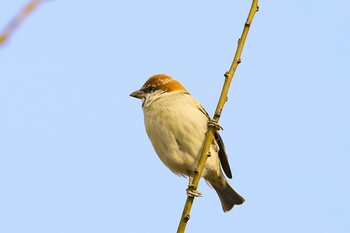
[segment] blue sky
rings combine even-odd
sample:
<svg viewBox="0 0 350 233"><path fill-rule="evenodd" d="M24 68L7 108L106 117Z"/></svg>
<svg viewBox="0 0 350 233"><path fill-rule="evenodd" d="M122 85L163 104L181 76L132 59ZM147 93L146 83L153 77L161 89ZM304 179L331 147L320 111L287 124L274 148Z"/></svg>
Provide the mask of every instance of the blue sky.
<svg viewBox="0 0 350 233"><path fill-rule="evenodd" d="M181 81L212 115L222 87L224 72L229 69L240 34L250 6L251 1L110 1L44 1L15 32L0 53L0 233L151 232L175 232L186 197L187 180L172 174L158 159L145 133L140 101L129 97L130 93L140 87L149 76L158 73L166 73ZM350 1L332 1L260 1L260 10L256 15L242 55L242 62L237 71L220 122L224 129L222 133L234 176L230 182L247 202L223 214L217 194L202 181L199 187L205 196L195 200L186 232L260 232L264 233L313 232L350 232L350 200L349 172L350 156L350 75L349 68L350 36L348 28ZM4 26L27 1L12 0L0 2L0 28Z"/></svg>

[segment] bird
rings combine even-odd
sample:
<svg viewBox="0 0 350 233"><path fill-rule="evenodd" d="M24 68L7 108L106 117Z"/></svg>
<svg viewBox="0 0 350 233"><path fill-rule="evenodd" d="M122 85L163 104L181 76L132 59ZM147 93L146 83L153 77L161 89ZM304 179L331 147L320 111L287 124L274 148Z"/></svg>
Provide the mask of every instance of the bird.
<svg viewBox="0 0 350 233"><path fill-rule="evenodd" d="M129 96L142 100L142 108L144 116L144 122L147 134L160 160L174 173L181 176L189 177L189 184L194 176L194 171L198 163L208 127L208 122L212 122L210 117L206 111L202 106L187 90L180 82L165 74L157 74L150 77L139 90L132 92ZM209 150L210 154L203 169L202 176L209 185L214 188L218 195L224 212L231 210L234 205L240 205L246 200L236 192L230 185L224 175L231 179L232 175L225 147L222 139L217 129L216 130ZM186 190L188 196L201 196L201 193L197 190L193 193L190 188Z"/></svg>

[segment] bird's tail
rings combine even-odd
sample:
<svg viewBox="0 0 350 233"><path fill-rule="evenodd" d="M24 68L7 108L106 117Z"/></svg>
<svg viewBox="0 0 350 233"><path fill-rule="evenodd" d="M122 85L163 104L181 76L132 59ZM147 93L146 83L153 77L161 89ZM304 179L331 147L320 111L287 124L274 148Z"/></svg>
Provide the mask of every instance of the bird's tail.
<svg viewBox="0 0 350 233"><path fill-rule="evenodd" d="M246 200L236 192L229 184L226 180L221 184L217 184L216 182L210 182L212 187L214 188L218 195L220 199L224 213L232 209L234 205L239 205L241 204Z"/></svg>

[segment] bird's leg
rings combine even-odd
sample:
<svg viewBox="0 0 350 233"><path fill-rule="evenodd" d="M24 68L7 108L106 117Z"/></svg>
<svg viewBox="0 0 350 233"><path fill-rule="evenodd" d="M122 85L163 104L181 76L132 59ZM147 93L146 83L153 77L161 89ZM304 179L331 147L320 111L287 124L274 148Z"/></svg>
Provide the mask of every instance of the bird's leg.
<svg viewBox="0 0 350 233"><path fill-rule="evenodd" d="M189 181L188 188L186 190L188 196L193 197L201 197L202 195L202 193L198 190L196 188L192 183L193 177L189 176Z"/></svg>
<svg viewBox="0 0 350 233"><path fill-rule="evenodd" d="M223 130L223 128L218 124L219 123L215 121L211 119L209 120L208 121L207 125L210 126L214 127L216 130L217 131Z"/></svg>

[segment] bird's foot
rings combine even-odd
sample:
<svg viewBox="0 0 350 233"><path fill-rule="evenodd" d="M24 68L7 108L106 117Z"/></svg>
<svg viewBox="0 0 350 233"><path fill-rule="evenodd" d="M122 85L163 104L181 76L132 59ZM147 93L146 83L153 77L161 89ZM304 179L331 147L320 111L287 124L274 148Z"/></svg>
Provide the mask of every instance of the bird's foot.
<svg viewBox="0 0 350 233"><path fill-rule="evenodd" d="M210 126L214 127L216 130L217 131L223 130L223 128L218 124L219 123L215 121L211 119L211 120L208 121L207 125Z"/></svg>
<svg viewBox="0 0 350 233"><path fill-rule="evenodd" d="M196 186L192 184L193 178L192 176L189 176L189 180L188 187L186 190L188 196L193 197L202 197L202 194L199 190L198 191Z"/></svg>
<svg viewBox="0 0 350 233"><path fill-rule="evenodd" d="M187 189L186 190L188 196L193 197L202 197L202 193L198 190L193 188L196 188L192 185L189 185Z"/></svg>

